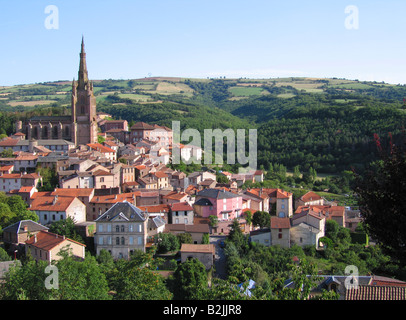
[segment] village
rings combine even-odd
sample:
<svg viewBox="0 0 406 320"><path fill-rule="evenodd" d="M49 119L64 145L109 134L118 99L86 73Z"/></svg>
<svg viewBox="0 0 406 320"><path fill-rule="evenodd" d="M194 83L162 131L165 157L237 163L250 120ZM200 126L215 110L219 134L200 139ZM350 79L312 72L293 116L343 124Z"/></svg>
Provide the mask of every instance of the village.
<svg viewBox="0 0 406 320"><path fill-rule="evenodd" d="M209 270L213 268L219 277L225 277L224 241L237 222L240 231L252 242L260 245L287 248L294 246L310 247L323 251L326 221L335 221L340 227L355 231L361 219L359 211L325 199L312 190L297 198L290 192L277 188L244 188L246 182L259 183L264 181L264 170L253 170L243 173L233 173L202 166L201 170L187 173L170 168L174 149L178 147L182 161L201 160L205 153L200 147L175 143L173 129L153 123L137 122L130 126L127 120L114 120L111 115L97 111L92 82L88 79L84 43L82 39L78 80L72 82L72 95L71 116L38 116L16 123L15 132L0 141L0 191L8 196L20 196L30 212L35 213L37 220L21 220L2 228L2 241L9 254L16 260L25 255L50 263L61 258L59 252L68 245L75 258L84 259L87 251L97 255L106 250L115 259L129 259L136 251L147 252L156 246L162 234L189 234L191 240L182 244L178 253L180 264L195 257ZM52 224L69 219L73 221L77 233L84 239L84 243L49 231ZM387 286L403 292L406 283L388 278L368 276L362 279L368 290L379 282L375 289ZM331 290L341 290L355 300L357 295L365 295L364 291L345 291L344 284L347 277L330 275L322 283ZM48 183L41 174L42 169L50 170L57 179L55 186L45 191L44 186ZM269 220L262 225L252 223L252 217L258 212L269 213ZM4 276L13 261L1 263L0 278Z"/></svg>

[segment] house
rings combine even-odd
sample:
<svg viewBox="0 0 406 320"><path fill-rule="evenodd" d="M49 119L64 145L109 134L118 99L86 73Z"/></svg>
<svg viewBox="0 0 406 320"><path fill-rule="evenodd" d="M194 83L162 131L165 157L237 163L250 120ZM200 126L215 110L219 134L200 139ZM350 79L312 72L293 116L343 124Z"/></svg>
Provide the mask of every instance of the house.
<svg viewBox="0 0 406 320"><path fill-rule="evenodd" d="M39 157L38 155L31 154L28 154L24 155L20 155L15 158L14 163L14 170L18 172L30 172L35 171L35 169L37 165L37 161Z"/></svg>
<svg viewBox="0 0 406 320"><path fill-rule="evenodd" d="M247 189L241 194L244 201L245 200L249 200L249 205L247 208L251 209L250 211L253 213L257 211L264 211L269 212L269 198L268 194L264 192L260 189Z"/></svg>
<svg viewBox="0 0 406 320"><path fill-rule="evenodd" d="M37 188L33 186L22 186L18 191L18 195L20 195L23 201L29 205L31 204L31 199L36 192L38 192Z"/></svg>
<svg viewBox="0 0 406 320"><path fill-rule="evenodd" d="M76 197L68 196L49 195L45 196L41 196L34 198L29 209L29 210L33 211L38 215L40 224L45 225L50 224L57 221L67 219L68 217L72 218L75 223L78 223L86 221L86 206Z"/></svg>
<svg viewBox="0 0 406 320"><path fill-rule="evenodd" d="M107 250L116 259L128 259L135 250L140 250L145 252L147 242L148 228L148 214L142 211L131 203L124 201L115 204L103 214L95 220L96 224L96 232L94 238L96 251L99 256L101 250Z"/></svg>
<svg viewBox="0 0 406 320"><path fill-rule="evenodd" d="M184 202L190 201L190 197L187 193L174 191L172 191L162 196L162 203L166 204L170 204Z"/></svg>
<svg viewBox="0 0 406 320"><path fill-rule="evenodd" d="M310 191L308 192L299 198L295 201L295 208L298 208L299 206L318 205L324 205L324 198L320 196L314 192L312 191Z"/></svg>
<svg viewBox="0 0 406 320"><path fill-rule="evenodd" d="M167 224L166 223L164 232L167 233L177 234L184 233L188 233L191 235L193 243L195 244L199 244L203 243L203 236L210 233L210 228L208 224L198 224L194 225L184 224Z"/></svg>
<svg viewBox="0 0 406 320"><path fill-rule="evenodd" d="M146 176L147 177L139 178L138 177L137 183L139 184L140 188L147 189L158 189L158 181L153 179L153 178Z"/></svg>
<svg viewBox="0 0 406 320"><path fill-rule="evenodd" d="M309 210L293 215L290 219L291 223L290 236L291 240L291 244L296 244L300 246L312 245L319 249L320 246L319 239L324 236L325 224L325 216L319 212Z"/></svg>
<svg viewBox="0 0 406 320"><path fill-rule="evenodd" d="M117 203L126 201L136 205L136 198L139 192L130 192L126 193L117 194L99 195L93 195L87 207L87 221L93 221L97 219L101 215L108 210L115 204Z"/></svg>
<svg viewBox="0 0 406 320"><path fill-rule="evenodd" d="M188 185L193 185L197 187L199 186L200 182L205 181L203 180L210 179L216 181L216 175L210 172L206 171L196 171L198 172L193 172L188 175Z"/></svg>
<svg viewBox="0 0 406 320"><path fill-rule="evenodd" d="M302 213L300 212L307 211L311 211L315 213L321 213L326 219L327 220L333 220L337 222L340 226L345 227L346 227L346 217L345 208L344 206L320 205L307 205L305 206L300 206L296 209L295 214Z"/></svg>
<svg viewBox="0 0 406 320"><path fill-rule="evenodd" d="M199 184L200 189L213 188L215 188L217 183L216 180L210 179L206 179L202 181Z"/></svg>
<svg viewBox="0 0 406 320"><path fill-rule="evenodd" d="M169 178L167 174L161 171L157 171L149 174L153 181L157 181L156 182L157 189L162 189L167 188L170 186L169 183Z"/></svg>
<svg viewBox="0 0 406 320"><path fill-rule="evenodd" d="M254 230L250 232L250 241L253 242L261 244L266 246L270 246L271 244L271 229L269 228L264 228L260 229Z"/></svg>
<svg viewBox="0 0 406 320"><path fill-rule="evenodd" d="M31 220L21 220L3 229L3 242L10 246L10 251L13 251L24 245L27 240L33 235L37 234L38 232L48 230L48 228L38 223Z"/></svg>
<svg viewBox="0 0 406 320"><path fill-rule="evenodd" d="M173 203L169 205L170 210L169 215L169 223L174 224L188 224L193 225L194 221L194 216L193 207L186 202L181 202L179 203Z"/></svg>
<svg viewBox="0 0 406 320"><path fill-rule="evenodd" d="M37 173L33 173L27 174L20 173L2 174L0 171L0 191L7 193L9 193L13 190L19 190L23 186L31 186L36 187L39 181L40 181L40 177Z"/></svg>
<svg viewBox="0 0 406 320"><path fill-rule="evenodd" d="M166 223L164 219L160 216L149 216L147 227L148 228L147 233L147 246L151 246L155 241L155 236L163 232L164 232Z"/></svg>
<svg viewBox="0 0 406 320"><path fill-rule="evenodd" d="M181 262L185 262L186 260L195 258L199 260L206 268L207 271L212 267L215 259L215 246L212 244L182 244L180 251L181 257Z"/></svg>
<svg viewBox="0 0 406 320"><path fill-rule="evenodd" d="M50 194L53 196L66 196L75 197L77 198L85 205L86 209L86 220L88 221L92 221L91 203L90 203L94 196L94 191L96 191L92 188L85 188L69 189L57 188Z"/></svg>
<svg viewBox="0 0 406 320"><path fill-rule="evenodd" d="M62 258L62 256L58 254L62 250L69 249L72 255L78 258L85 259L85 245L73 240L57 234L46 231L41 231L36 234L30 237L25 243L26 253L30 253L33 258L38 261L41 260L50 262L54 260L58 260Z"/></svg>
<svg viewBox="0 0 406 320"><path fill-rule="evenodd" d="M114 150L106 146L99 143L92 143L87 145L92 151L96 151L100 153L107 159L112 162L118 161L117 160L117 152Z"/></svg>
<svg viewBox="0 0 406 320"><path fill-rule="evenodd" d="M115 175L113 173L103 170L98 170L95 172L93 172L93 176L94 186L95 189L104 189L115 188L119 187L118 183L116 183Z"/></svg>
<svg viewBox="0 0 406 320"><path fill-rule="evenodd" d="M271 245L275 246L276 245L277 245L283 248L290 248L291 240L290 232L291 224L290 219L287 217L282 218L280 217L276 217L272 216L271 219L270 223L271 237Z"/></svg>
<svg viewBox="0 0 406 320"><path fill-rule="evenodd" d="M215 189L209 188L201 191L196 194L196 200L194 206L195 211L199 216L204 217L208 217L211 215L215 215L220 220L232 220L239 217L242 209L242 199L241 195L230 192L223 189Z"/></svg>

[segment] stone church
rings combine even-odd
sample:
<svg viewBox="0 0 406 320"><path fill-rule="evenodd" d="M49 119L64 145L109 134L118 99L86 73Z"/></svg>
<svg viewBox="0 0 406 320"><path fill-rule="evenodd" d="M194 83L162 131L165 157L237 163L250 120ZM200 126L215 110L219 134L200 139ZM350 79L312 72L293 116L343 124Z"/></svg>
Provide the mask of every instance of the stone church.
<svg viewBox="0 0 406 320"><path fill-rule="evenodd" d="M29 119L24 122L20 121L16 123L16 131L24 133L27 140L49 140L60 139L74 142L75 146L97 142L97 137L98 127L96 119L96 99L93 92L93 83L89 81L86 63L86 54L84 48L84 41L82 36L80 58L80 62L78 76L78 81L73 80L72 84L71 105L71 116L36 116Z"/></svg>

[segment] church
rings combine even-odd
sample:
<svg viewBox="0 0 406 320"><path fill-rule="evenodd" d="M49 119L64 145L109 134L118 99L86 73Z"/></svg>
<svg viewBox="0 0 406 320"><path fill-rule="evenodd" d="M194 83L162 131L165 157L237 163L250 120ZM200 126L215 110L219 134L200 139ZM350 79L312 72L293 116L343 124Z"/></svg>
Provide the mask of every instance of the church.
<svg viewBox="0 0 406 320"><path fill-rule="evenodd" d="M93 92L93 83L89 81L86 63L86 55L84 47L84 40L82 36L78 81L73 80L72 84L71 105L71 116L36 116L29 119L24 122L20 121L16 123L16 131L24 133L27 140L65 140L73 142L75 146L84 145L91 143L97 143L97 137L98 127L96 119L96 99Z"/></svg>

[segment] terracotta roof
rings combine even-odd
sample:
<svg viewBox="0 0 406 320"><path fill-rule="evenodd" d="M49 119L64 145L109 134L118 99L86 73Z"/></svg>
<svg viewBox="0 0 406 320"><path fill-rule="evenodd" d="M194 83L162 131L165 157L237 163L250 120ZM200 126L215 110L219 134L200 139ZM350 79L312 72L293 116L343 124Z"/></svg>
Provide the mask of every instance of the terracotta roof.
<svg viewBox="0 0 406 320"><path fill-rule="evenodd" d="M19 193L28 193L35 187L31 186L24 186L19 189Z"/></svg>
<svg viewBox="0 0 406 320"><path fill-rule="evenodd" d="M102 176L115 175L110 172L100 169L98 170L94 172L93 171L93 176Z"/></svg>
<svg viewBox="0 0 406 320"><path fill-rule="evenodd" d="M272 229L289 229L290 227L290 220L289 218L271 217L271 224L270 224Z"/></svg>
<svg viewBox="0 0 406 320"><path fill-rule="evenodd" d="M323 198L314 192L310 191L299 198L304 202L315 201L320 200Z"/></svg>
<svg viewBox="0 0 406 320"><path fill-rule="evenodd" d="M64 242L72 242L78 244L82 246L86 246L83 244L78 242L60 235L53 233L45 231L40 231L35 235L25 242L26 244L34 246L43 250L49 251L50 250L56 246Z"/></svg>
<svg viewBox="0 0 406 320"><path fill-rule="evenodd" d="M171 205L171 210L174 211L193 211L193 207L191 206L186 202L181 202L183 203L175 203Z"/></svg>
<svg viewBox="0 0 406 320"><path fill-rule="evenodd" d="M1 147L14 146L18 143L19 139L7 138L3 139L5 140L0 141L0 145Z"/></svg>
<svg viewBox="0 0 406 320"><path fill-rule="evenodd" d="M16 157L15 160L20 161L37 160L38 158L38 156L34 155L20 155Z"/></svg>
<svg viewBox="0 0 406 320"><path fill-rule="evenodd" d="M87 144L90 148L99 152L106 153L114 153L116 152L112 149L108 147L98 143L93 143L95 144Z"/></svg>
<svg viewBox="0 0 406 320"><path fill-rule="evenodd" d="M214 254L215 252L215 246L212 244L182 244L180 251L181 252L187 252L206 253L210 253Z"/></svg>
<svg viewBox="0 0 406 320"><path fill-rule="evenodd" d="M173 191L161 197L164 199L180 200L184 198L186 196L188 196L188 194L181 192Z"/></svg>
<svg viewBox="0 0 406 320"><path fill-rule="evenodd" d="M134 124L130 129L130 130L139 129L147 130L151 130L155 129L154 126L148 124L144 122L138 122Z"/></svg>
<svg viewBox="0 0 406 320"><path fill-rule="evenodd" d="M406 287L388 286L358 285L357 288L346 289L345 300L406 300Z"/></svg>
<svg viewBox="0 0 406 320"><path fill-rule="evenodd" d="M92 188L57 188L50 194L53 195L63 196L80 197L87 197L91 195L93 193L94 189Z"/></svg>
<svg viewBox="0 0 406 320"><path fill-rule="evenodd" d="M169 212L169 205L165 204L160 204L160 205L142 206L138 206L140 209L149 213L165 213Z"/></svg>
<svg viewBox="0 0 406 320"><path fill-rule="evenodd" d="M133 197L135 198L136 196L140 194L139 190L138 192L123 193L119 194L107 195L101 195L95 196L91 199L90 203L114 203L126 201L131 202L133 202Z"/></svg>
<svg viewBox="0 0 406 320"><path fill-rule="evenodd" d="M168 178L168 175L165 173L161 171L158 171L154 173L151 173L158 178Z"/></svg>
<svg viewBox="0 0 406 320"><path fill-rule="evenodd" d="M66 211L73 201L74 201L75 197L59 196L58 195L57 200L55 196L44 196L40 197L36 197L31 204L30 210L35 211Z"/></svg>

